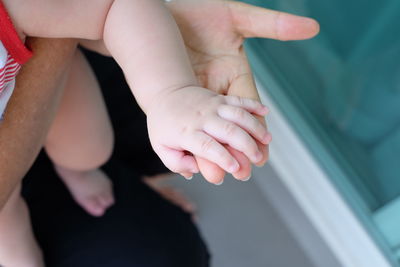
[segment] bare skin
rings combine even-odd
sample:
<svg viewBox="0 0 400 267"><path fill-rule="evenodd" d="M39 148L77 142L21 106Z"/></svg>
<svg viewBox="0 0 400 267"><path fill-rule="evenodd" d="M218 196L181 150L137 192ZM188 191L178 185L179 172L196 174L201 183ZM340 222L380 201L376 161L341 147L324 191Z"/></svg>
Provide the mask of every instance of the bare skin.
<svg viewBox="0 0 400 267"><path fill-rule="evenodd" d="M64 93L56 116L46 138L45 149L61 179L68 188L75 201L87 212L93 216L102 216L114 202L112 183L105 173L98 168L109 160L113 147L113 132L101 91L96 78L85 58L80 51L76 51L70 70L66 75L67 77L64 89Z"/></svg>
<svg viewBox="0 0 400 267"><path fill-rule="evenodd" d="M246 55L242 47L244 38L255 37L273 38L280 40L300 40L310 38L316 35L319 30L318 24L313 20L275 11L263 9L236 2L224 1L205 1L197 3L190 3L183 1L177 1L168 5L179 25L191 58L197 78L210 89L218 92L235 93L239 91L243 94L257 97L257 92L252 80L251 71L248 67ZM17 87L8 105L7 115L0 126L0 167L2 175L0 177L0 209L10 194L32 164L42 145L55 114L62 92L61 88L57 88L60 78L69 64L68 59L72 58L76 42L71 40L42 40L38 39L30 44L33 50L43 47L35 52L35 56L21 71L17 78ZM224 13L228 20L218 20L219 27L214 27L216 22L212 18L221 17ZM211 172L214 177L218 176L218 172ZM239 81L246 86L241 88ZM42 90L32 90L37 87ZM247 88L246 84L252 85ZM263 161L267 159L266 154ZM30 138L25 137L29 134Z"/></svg>
<svg viewBox="0 0 400 267"><path fill-rule="evenodd" d="M289 40L301 40L314 37L319 31L319 24L312 19L252 6L243 3L231 1L181 1L177 0L168 4L177 22L189 53L193 68L201 86L223 94L234 95L259 100L258 94L243 46L245 38L258 37L275 39L284 41ZM222 183L225 172L217 165L203 158L196 157L200 171L209 182L216 184ZM240 180L247 180L251 174L251 165L247 157L240 152L232 148L228 148L238 161L241 167L238 172L234 173L234 177ZM257 142L263 153L263 159L256 165L261 166L268 160L268 146ZM186 177L191 177L193 173L181 173ZM265 124L264 118L259 119Z"/></svg>
<svg viewBox="0 0 400 267"><path fill-rule="evenodd" d="M72 40L57 40L33 39L27 41L34 52L34 57L23 67L18 75L17 80L16 87L8 106L4 119L0 125L0 168L1 172L0 179L0 210L32 164L43 145L45 138L53 120L62 94L61 79L70 64L70 60L74 53L76 46L76 41Z"/></svg>
<svg viewBox="0 0 400 267"><path fill-rule="evenodd" d="M35 56L22 69L17 78L17 84L13 95L9 103L6 115L0 126L0 168L1 172L0 179L0 230L2 234L0 245L0 265L20 267L37 267L44 266L40 250L33 235L30 223L28 210L24 201L20 196L20 188L15 186L21 182L21 180L33 162L42 146L53 119L62 94L62 78L68 67L76 46L76 42L72 40L54 40L34 39L29 42Z"/></svg>
<svg viewBox="0 0 400 267"><path fill-rule="evenodd" d="M207 2L197 3L204 6L193 7L194 3L174 3L170 5L174 10L174 14L182 30L195 72L202 85L215 91L230 94L239 94L258 98L245 54L242 48L244 38L254 36L274 38L283 40L308 38L314 36L318 31L318 24L312 20L252 7L234 2ZM0 128L0 150L5 161L0 161L0 167L6 178L1 178L0 197L0 205L4 203L33 161L43 143L45 135L54 116L56 106L59 100L60 92L56 90L57 79L43 83L46 79L60 77L60 69L53 67L46 72L43 79L37 79L44 67L38 68L39 74L28 76L27 80L33 79L33 87L31 82L26 85L30 90L26 90L19 95L20 99L17 104L12 100L9 107L8 117ZM220 183L222 179L215 179L220 174L224 175L224 171L214 164L209 163L202 164L201 159L197 158L201 170L211 182ZM247 158L232 151L242 167L247 165L250 174L250 166ZM64 47L68 53L64 54L64 60L55 62L65 68L65 60L71 51ZM258 164L262 164L267 158L266 147L264 147L264 157ZM52 85L50 93L40 86L48 86ZM221 23L223 15L227 19L226 25ZM32 90L39 83L41 90ZM16 140L20 143L10 144L10 140ZM38 264L33 266L40 266L40 257L38 257ZM22 105L24 111L18 115ZM271 22L272 28L265 27ZM193 18L202 18L205 20L197 20ZM29 132L30 139L25 138ZM16 90L13 99L18 95ZM32 98L28 93L35 94ZM25 242L30 238L25 236ZM45 64L48 64L48 56ZM55 75L49 76L49 72ZM19 244L25 244L22 240ZM217 22L214 18L219 18ZM61 52L57 49L57 53Z"/></svg>
<svg viewBox="0 0 400 267"><path fill-rule="evenodd" d="M29 218L29 213L28 208L24 200L20 196L20 186L19 186L13 193L2 210L0 217L1 217L0 224L0 231L2 234L2 239L0 243L0 266L31 267L37 267L44 266L41 249L40 249L33 234ZM31 259L28 261L25 259Z"/></svg>
<svg viewBox="0 0 400 267"><path fill-rule="evenodd" d="M258 93L254 83L253 77L243 45L245 39L253 37L267 38L285 41L294 40L302 40L311 38L319 33L319 24L313 19L253 6L239 2L223 0L219 1L207 0L200 1L182 0L175 0L167 4L177 23L183 38L196 76L201 86L222 94L239 96L259 100ZM201 174L211 183L220 184L226 172L216 164L202 158L195 157ZM236 159L240 165L239 171L234 173L234 177L240 180L247 180L251 174L251 164L247 157L242 153L228 146L228 150ZM110 54L101 42L82 42L86 46L105 55ZM263 158L255 165L260 166L264 165L268 158L268 146L257 141L259 148L263 153ZM185 177L191 177L194 173L180 173ZM264 119L259 118L264 125Z"/></svg>
<svg viewBox="0 0 400 267"><path fill-rule="evenodd" d="M176 0L168 4L180 29L197 78L202 86L220 93L245 97L259 100L258 94L243 46L244 38L258 37L282 40L301 40L311 38L319 33L319 25L315 20L257 7L233 1L192 1ZM194 206L186 197L175 190L168 188L162 183L162 179L145 179L146 183L163 196L188 212L194 212ZM225 175L225 171L215 164L203 158L195 157L201 173L210 183L221 184ZM236 178L243 181L250 179L251 174L251 164L247 157L240 152L228 146L228 150L240 164L240 170L232 175ZM258 143L264 152L263 160L256 165L262 166L268 160L268 146ZM191 177L193 173L181 173L187 178ZM102 54L108 54L103 49ZM258 118L264 123L264 118Z"/></svg>
<svg viewBox="0 0 400 267"><path fill-rule="evenodd" d="M184 152L189 151L193 154L206 158L215 163L228 172L236 172L239 168L239 164L221 144L226 143L242 152L254 163L258 162L262 156L254 139L266 144L267 129L251 114L265 115L266 109L257 101L222 95L198 86L197 80L192 70L178 27L162 1L156 0L114 0L100 1L92 0L83 2L78 0L65 1L33 0L24 1L4 0L5 4L18 29L29 36L54 37L58 36L98 40L103 40L106 46L122 69L132 92L138 103L146 113L149 137L153 148L165 165L174 172L198 171L197 164L193 156ZM59 23L50 23L58 21L60 17L65 18ZM241 120L236 119L241 113Z"/></svg>

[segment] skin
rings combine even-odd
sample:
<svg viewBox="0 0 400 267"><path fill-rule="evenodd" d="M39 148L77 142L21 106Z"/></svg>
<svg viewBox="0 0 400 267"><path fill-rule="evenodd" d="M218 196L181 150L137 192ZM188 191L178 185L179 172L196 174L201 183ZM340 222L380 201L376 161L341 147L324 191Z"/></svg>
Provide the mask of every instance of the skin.
<svg viewBox="0 0 400 267"><path fill-rule="evenodd" d="M254 37L269 38L283 41L308 39L314 37L319 31L319 25L315 20L272 10L257 7L234 1L222 1L204 0L200 1L186 0L175 0L167 4L179 27L194 71L200 86L210 89L218 93L260 100L254 83L253 76L243 47L244 39ZM201 173L210 183L221 184L226 172L216 164L203 158L196 156L196 162ZM227 149L240 165L240 169L232 174L239 180L247 180L251 173L251 164L248 158L241 152L225 144ZM80 41L87 47L106 55L110 55L102 42L94 42ZM259 149L263 154L262 159L255 164L262 167L268 159L268 146L257 141ZM189 178L193 176L193 172L181 172L184 177ZM265 125L265 120L259 116L259 121Z"/></svg>
<svg viewBox="0 0 400 267"><path fill-rule="evenodd" d="M215 92L199 87L198 82L192 70L189 59L184 52L184 44L174 20L161 1L137 0L118 0L113 3L107 15L104 28L103 40L107 48L123 70L129 85L137 101L147 116L148 133L153 148L165 165L174 172L198 171L196 162L192 154L203 157L217 164L226 171L235 172L240 168L238 163L221 143L227 143L231 146L241 151L254 162L258 162L261 157L255 139L263 143L266 130L258 121L252 122L253 117L249 113L265 115L261 110L262 106L255 102L240 100L233 101L231 97L222 96ZM247 125L240 125L235 118L238 113L243 115L243 121L248 121ZM226 112L226 117L220 114Z"/></svg>
<svg viewBox="0 0 400 267"><path fill-rule="evenodd" d="M311 38L319 33L319 24L314 20L285 13L257 7L235 1L181 1L177 0L168 4L177 22L186 45L193 68L201 86L223 94L239 96L259 100L253 77L243 46L245 38L257 37L274 39L283 41L294 40L302 40ZM222 183L225 172L217 165L203 158L196 157L200 171L209 182L216 184ZM251 165L248 158L238 151L230 147L226 147L239 163L241 167L238 172L233 173L234 177L240 180L247 180L251 174ZM263 158L255 165L260 166L264 165L268 158L268 146L257 141L259 148L263 153ZM191 177L193 173L181 173L186 177ZM265 120L259 116L260 121L265 124Z"/></svg>
<svg viewBox="0 0 400 267"><path fill-rule="evenodd" d="M243 96L258 99L257 93L242 45L245 38L254 36L279 39L279 40L302 39L314 36L319 30L318 25L315 21L290 15L253 7L235 2L219 1L206 1L198 3L176 2L169 6L172 10L181 30L197 79L201 85L218 93ZM31 46L35 53L34 58L26 64L17 78L17 86L6 111L5 118L0 125L0 210L29 168L41 148L54 117L62 94L63 82L61 78L68 68L76 46L75 41L67 40L44 41L39 39L31 42ZM196 161L200 169L208 180L217 184L223 182L224 171L217 165L197 157ZM239 163L240 169L233 174L240 179L247 178L247 173L251 173L251 168L248 158L232 148L226 147ZM258 146L263 152L263 157L256 163L261 166L267 159L268 155L266 145L259 142ZM255 114L264 115L263 111ZM186 177L192 173L184 173ZM14 5L18 7L25 5Z"/></svg>
<svg viewBox="0 0 400 267"><path fill-rule="evenodd" d="M41 149L49 128L54 117L62 92L62 74L66 72L71 58L76 48L76 41L70 40L60 40L30 39L28 44L34 52L34 56L21 70L17 77L16 87L8 105L4 118L0 125L0 210L10 195L32 164Z"/></svg>
<svg viewBox="0 0 400 267"><path fill-rule="evenodd" d="M108 50L122 69L133 93L138 103L147 115L149 138L153 148L165 165L173 172L199 171L193 155L203 157L217 164L226 171L233 173L237 172L241 166L222 144L227 144L242 152L254 163L259 162L262 157L255 140L265 143L267 132L265 127L250 114L265 115L261 105L253 100L228 97L200 87L191 67L191 63L185 52L184 43L176 23L163 2L159 0L108 0L104 1L90 0L86 1L74 0L67 1L33 0L4 0L19 31L29 36L48 37L64 37L103 40ZM61 18L60 23L50 23Z"/></svg>
<svg viewBox="0 0 400 267"><path fill-rule="evenodd" d="M316 35L319 30L318 23L313 20L265 9L254 7L236 2L220 1L206 1L195 3L177 1L168 5L179 25L196 75L202 85L217 92L225 92L229 94L239 94L243 96L258 98L246 56L242 46L245 38L254 37L271 38L281 40L300 40L310 38ZM59 86L61 74L65 71L74 52L76 43L71 40L47 40L37 39L31 41L31 46L35 53L34 58L24 66L17 78L17 86L8 106L6 117L0 125L0 169L2 174L0 178L0 209L10 194L29 168L40 150L55 113L62 92ZM211 182L218 183L223 179L224 171L214 164L197 158L200 170ZM251 171L249 161L244 157L234 154L243 169L242 177L248 177ZM262 164L268 159L266 151L263 158ZM97 43L99 51L104 48ZM217 19L225 16L225 20Z"/></svg>

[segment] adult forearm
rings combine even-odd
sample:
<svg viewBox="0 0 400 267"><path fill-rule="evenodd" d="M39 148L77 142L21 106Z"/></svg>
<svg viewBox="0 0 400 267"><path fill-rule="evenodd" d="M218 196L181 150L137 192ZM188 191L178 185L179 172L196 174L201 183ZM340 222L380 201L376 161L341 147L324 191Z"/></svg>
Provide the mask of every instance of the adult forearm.
<svg viewBox="0 0 400 267"><path fill-rule="evenodd" d="M17 77L16 87L11 99L7 107L4 119L0 124L0 210L9 196L9 195L31 166L41 148L55 114L62 92L62 87L60 85L76 46L76 42L72 40L60 39L56 40L44 39L33 39L29 41L35 56L23 67Z"/></svg>

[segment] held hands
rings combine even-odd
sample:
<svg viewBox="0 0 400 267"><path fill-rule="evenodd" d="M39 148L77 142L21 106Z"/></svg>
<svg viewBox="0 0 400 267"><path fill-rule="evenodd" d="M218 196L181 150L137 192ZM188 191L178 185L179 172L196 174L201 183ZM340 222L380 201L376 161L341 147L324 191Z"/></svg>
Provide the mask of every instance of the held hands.
<svg viewBox="0 0 400 267"><path fill-rule="evenodd" d="M245 38L258 37L275 39L284 41L289 40L301 40L314 37L319 32L319 25L315 20L233 1L219 0L190 1L186 0L173 0L168 6L177 22L184 40L196 75L201 86L219 93L223 93L255 99L259 99L245 52L243 46ZM210 182L220 184L223 180L225 172L216 165L200 157L196 157L199 168L204 177ZM241 169L233 174L235 178L243 180L250 176L251 170L250 162L244 154L231 147L225 146L240 164ZM256 141L263 152L263 159L256 165L263 165L268 157L268 150L266 145ZM186 177L190 177L193 172L181 173ZM259 118L261 122L265 123L264 118Z"/></svg>
<svg viewBox="0 0 400 267"><path fill-rule="evenodd" d="M235 1L219 0L204 0L200 1L180 0L174 0L167 5L178 25L186 46L194 71L201 86L217 93L238 96L260 100L253 80L253 76L243 47L244 39L253 37L270 38L284 41L289 40L300 40L312 38L319 33L319 25L315 20L286 13L258 7ZM216 164L196 155L197 165L190 156L188 161L193 170L180 173L187 178L200 171L210 183L220 184L226 172ZM232 147L225 145L227 149L240 165L239 171L233 173L234 177L241 180L245 180L251 175L251 164L246 155ZM110 55L103 43L89 41L82 44L105 55ZM255 140L264 157L256 164L260 167L268 160L268 146ZM183 151L175 156L184 157ZM265 124L264 118L259 117L260 122Z"/></svg>
<svg viewBox="0 0 400 267"><path fill-rule="evenodd" d="M147 111L147 118L149 134L153 148L167 167L172 171L180 173L195 173L199 171L194 155L205 159L216 164L225 171L232 173L238 172L241 166L222 144L226 144L230 147L242 153L253 163L261 162L263 155L256 142L266 145L271 138L265 127L254 115L265 116L269 110L259 102L254 100L233 96L225 96L200 87L191 86L164 92L153 100Z"/></svg>

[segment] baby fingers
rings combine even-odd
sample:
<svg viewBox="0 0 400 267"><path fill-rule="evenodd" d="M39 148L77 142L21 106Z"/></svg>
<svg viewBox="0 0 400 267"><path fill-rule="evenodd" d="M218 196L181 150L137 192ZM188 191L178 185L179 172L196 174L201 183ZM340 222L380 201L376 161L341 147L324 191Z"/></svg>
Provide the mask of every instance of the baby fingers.
<svg viewBox="0 0 400 267"><path fill-rule="evenodd" d="M189 151L195 155L209 160L215 163L221 167L221 168L230 173L233 173L239 170L240 167L238 163L222 144L218 142L213 138L205 133L200 131L197 131L184 139L183 149Z"/></svg>
<svg viewBox="0 0 400 267"><path fill-rule="evenodd" d="M254 163L261 161L262 156L254 139L244 130L240 127L234 123L223 119L219 117L213 119L208 121L204 125L204 131L222 143L227 144L236 149L242 152Z"/></svg>
<svg viewBox="0 0 400 267"><path fill-rule="evenodd" d="M268 114L269 110L268 108L258 101L253 99L245 98L237 96L225 96L225 100L227 104L238 107L242 108L248 111L248 112L256 114L260 116L264 116Z"/></svg>
<svg viewBox="0 0 400 267"><path fill-rule="evenodd" d="M181 151L170 148L164 146L155 147L155 150L162 161L166 167L175 173L191 174L199 172L198 167L196 161L192 155L189 155L183 151ZM193 175L183 175L187 178Z"/></svg>
<svg viewBox="0 0 400 267"><path fill-rule="evenodd" d="M232 122L239 126L249 133L255 138L259 140L262 144L267 144L271 141L271 136L268 132L265 125L264 125L254 116L245 110L241 108L235 106L225 105L221 105L217 111L219 116L224 119Z"/></svg>

